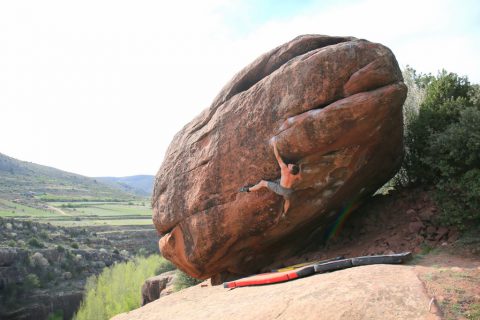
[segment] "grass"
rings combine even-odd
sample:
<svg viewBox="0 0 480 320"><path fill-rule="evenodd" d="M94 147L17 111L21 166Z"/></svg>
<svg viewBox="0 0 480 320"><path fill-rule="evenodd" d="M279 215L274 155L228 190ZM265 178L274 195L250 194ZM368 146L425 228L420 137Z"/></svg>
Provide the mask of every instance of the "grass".
<svg viewBox="0 0 480 320"><path fill-rule="evenodd" d="M152 219L117 219L115 220L94 220L72 221L60 221L56 220L51 222L53 225L67 227L75 227L98 226L104 225L117 226L125 226L152 225Z"/></svg>
<svg viewBox="0 0 480 320"><path fill-rule="evenodd" d="M82 202L84 203L73 205L68 204L57 206L57 207L66 212L78 216L87 215L91 216L93 215L101 217L102 216L134 215L143 216L151 216L151 210L148 206L135 205L131 205L127 203L114 204L110 203L97 203L91 204Z"/></svg>
<svg viewBox="0 0 480 320"><path fill-rule="evenodd" d="M406 263L409 265L414 265L418 264L428 255L434 255L439 253L440 252L439 248L434 248L429 246L425 244L422 244L421 247L421 252L417 254L415 254L411 260Z"/></svg>
<svg viewBox="0 0 480 320"><path fill-rule="evenodd" d="M0 216L3 217L54 217L58 215L58 214L51 210L47 210L39 209L19 204L15 203L11 201L0 199Z"/></svg>
<svg viewBox="0 0 480 320"><path fill-rule="evenodd" d="M451 268L440 268L421 276L421 279L425 282L428 293L437 299L441 311L445 319L480 319L480 302L479 298L480 278L477 269L464 269L460 271L452 271Z"/></svg>
<svg viewBox="0 0 480 320"><path fill-rule="evenodd" d="M467 319L471 319L472 320L476 319L480 319L480 303L474 303L476 304L472 304L469 311L467 311L466 315Z"/></svg>

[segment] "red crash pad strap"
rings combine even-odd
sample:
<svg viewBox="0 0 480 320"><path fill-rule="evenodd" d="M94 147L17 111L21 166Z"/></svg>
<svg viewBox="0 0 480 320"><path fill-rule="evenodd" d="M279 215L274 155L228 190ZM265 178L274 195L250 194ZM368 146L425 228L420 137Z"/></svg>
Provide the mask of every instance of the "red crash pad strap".
<svg viewBox="0 0 480 320"><path fill-rule="evenodd" d="M260 274L224 283L224 288L234 288L247 286L251 286L271 284L276 283L283 282L303 277L313 274L314 270L313 266L309 266L304 268L294 270L290 270L282 272L275 272Z"/></svg>
<svg viewBox="0 0 480 320"><path fill-rule="evenodd" d="M295 271L288 271L286 272L278 272L261 274L237 280L224 283L224 288L234 288L238 287L251 286L283 282L298 278L298 276Z"/></svg>

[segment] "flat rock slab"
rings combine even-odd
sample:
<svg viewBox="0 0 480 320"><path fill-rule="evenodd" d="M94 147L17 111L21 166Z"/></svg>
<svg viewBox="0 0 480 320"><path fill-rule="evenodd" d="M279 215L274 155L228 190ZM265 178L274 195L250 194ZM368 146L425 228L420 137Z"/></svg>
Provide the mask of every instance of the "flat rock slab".
<svg viewBox="0 0 480 320"><path fill-rule="evenodd" d="M196 286L160 299L136 310L116 316L114 320L198 319L343 319L353 320L358 319L438 319L436 315L429 311L430 298L426 293L422 283L415 274L413 267L396 265L373 265L353 268L326 274L320 274L280 284L240 288L232 290L225 289L220 286L208 287Z"/></svg>

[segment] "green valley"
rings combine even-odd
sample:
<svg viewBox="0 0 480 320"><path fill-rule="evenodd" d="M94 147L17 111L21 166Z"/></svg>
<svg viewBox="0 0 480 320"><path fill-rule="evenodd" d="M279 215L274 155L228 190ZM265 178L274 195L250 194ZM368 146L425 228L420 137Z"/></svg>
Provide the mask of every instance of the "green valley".
<svg viewBox="0 0 480 320"><path fill-rule="evenodd" d="M105 268L123 262L131 261L140 256L158 255L157 233L152 223L150 198L153 176L137 176L117 178L91 178L53 168L15 159L0 153L0 301L0 319L10 319L38 317L44 319L60 314L70 319L76 311L82 299L87 278L97 275Z"/></svg>
<svg viewBox="0 0 480 320"><path fill-rule="evenodd" d="M56 225L67 226L112 225L151 225L151 212L148 194L148 181L153 181L153 176L139 176L115 179L110 177L106 178L91 178L63 171L53 168L15 159L0 153L0 217L10 217L22 220L31 220L39 222L48 222ZM129 181L142 181L143 189L133 185L128 185Z"/></svg>

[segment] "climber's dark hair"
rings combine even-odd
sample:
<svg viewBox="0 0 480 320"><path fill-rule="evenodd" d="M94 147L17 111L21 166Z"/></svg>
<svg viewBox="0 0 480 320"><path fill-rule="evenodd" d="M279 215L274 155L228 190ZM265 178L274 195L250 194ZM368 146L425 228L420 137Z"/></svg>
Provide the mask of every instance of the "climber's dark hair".
<svg viewBox="0 0 480 320"><path fill-rule="evenodd" d="M297 175L300 171L300 167L297 165L293 165L290 171L293 175Z"/></svg>

